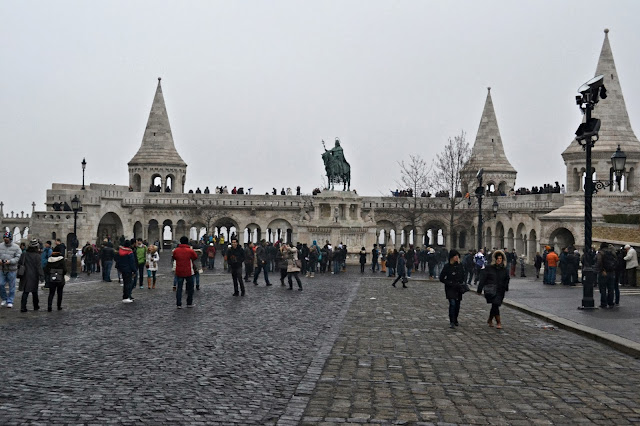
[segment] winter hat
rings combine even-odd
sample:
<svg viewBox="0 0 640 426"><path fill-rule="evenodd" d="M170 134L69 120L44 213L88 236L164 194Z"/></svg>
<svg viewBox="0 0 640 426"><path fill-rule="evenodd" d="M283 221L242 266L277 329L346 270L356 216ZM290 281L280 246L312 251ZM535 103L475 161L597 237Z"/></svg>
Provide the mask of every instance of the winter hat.
<svg viewBox="0 0 640 426"><path fill-rule="evenodd" d="M39 247L39 243L37 238L34 238L30 240L29 247Z"/></svg>
<svg viewBox="0 0 640 426"><path fill-rule="evenodd" d="M460 256L459 252L457 250L453 249L449 251L449 255L448 257L449 261L454 257L456 256Z"/></svg>
<svg viewBox="0 0 640 426"><path fill-rule="evenodd" d="M10 231L6 231L3 236L3 238L13 239L12 238L12 233Z"/></svg>

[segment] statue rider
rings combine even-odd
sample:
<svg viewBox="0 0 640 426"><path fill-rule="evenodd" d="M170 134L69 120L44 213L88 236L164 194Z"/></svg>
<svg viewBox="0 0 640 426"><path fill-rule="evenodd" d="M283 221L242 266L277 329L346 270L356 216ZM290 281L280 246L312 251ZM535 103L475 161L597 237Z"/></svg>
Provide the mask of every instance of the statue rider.
<svg viewBox="0 0 640 426"><path fill-rule="evenodd" d="M346 162L344 156L343 150L341 146L338 137L335 141L335 145L330 151L325 148L325 152L329 152L332 156L334 161L333 162L333 175L341 176L345 173L345 169L344 165Z"/></svg>

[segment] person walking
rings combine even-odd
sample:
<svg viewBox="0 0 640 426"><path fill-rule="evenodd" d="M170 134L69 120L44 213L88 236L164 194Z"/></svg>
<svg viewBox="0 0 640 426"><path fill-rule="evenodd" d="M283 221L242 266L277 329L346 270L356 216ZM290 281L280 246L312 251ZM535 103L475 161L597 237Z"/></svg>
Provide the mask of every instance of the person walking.
<svg viewBox="0 0 640 426"><path fill-rule="evenodd" d="M119 272L122 276L123 288L123 303L129 303L133 302L132 291L133 287L136 283L132 280L137 269L137 263L131 247L131 242L126 239L122 246L120 246L116 260L116 266Z"/></svg>
<svg viewBox="0 0 640 426"><path fill-rule="evenodd" d="M378 246L377 244L374 244L371 252L372 256L371 262L372 268L372 272L375 273L378 266L378 259L379 255ZM364 247L363 246L362 250L365 250L365 264L366 262L366 251ZM362 265L362 252L360 260L360 261ZM362 271L363 273L364 271L364 267L361 267Z"/></svg>
<svg viewBox="0 0 640 426"><path fill-rule="evenodd" d="M136 258L137 264L137 274L139 281L139 288L142 289L143 287L143 275L146 262L147 247L143 243L142 238L137 238L135 247L133 251ZM135 288L135 282L134 285Z"/></svg>
<svg viewBox="0 0 640 426"><path fill-rule="evenodd" d="M248 246L244 250L244 266L245 268L244 281L248 281L249 276L253 276L254 268L255 257L254 246L253 242L249 242Z"/></svg>
<svg viewBox="0 0 640 426"><path fill-rule="evenodd" d="M292 278L296 278L295 279L298 285L298 290L301 291L303 290L301 281L299 277L300 267L300 262L298 258L298 251L296 247L291 242L288 249L285 244L285 257L287 261L287 278L289 286L289 290L293 290L293 282Z"/></svg>
<svg viewBox="0 0 640 426"><path fill-rule="evenodd" d="M158 265L160 259L159 255L157 251L157 246L151 244L148 248L146 257L147 281L148 289L155 289L156 285Z"/></svg>
<svg viewBox="0 0 640 426"><path fill-rule="evenodd" d="M366 258L367 253L365 247L362 247L360 252L359 253L359 258L361 273L363 274L365 270ZM376 250L374 244L374 250L372 250L372 256L375 255ZM372 272L375 272L375 265L372 265Z"/></svg>
<svg viewBox="0 0 640 426"><path fill-rule="evenodd" d="M626 285L630 286L635 287L637 286L636 277L636 270L638 266L638 262L637 253L635 249L628 244L624 246L624 250L626 251L626 255L624 256L626 277Z"/></svg>
<svg viewBox="0 0 640 426"><path fill-rule="evenodd" d="M107 241L108 242L103 243L103 246L100 252L100 258L102 265L102 280L106 282L110 282L112 281L110 277L112 266L114 261L115 251L112 243Z"/></svg>
<svg viewBox="0 0 640 426"><path fill-rule="evenodd" d="M400 280L402 280L403 288L408 288L406 285L407 280L406 273L406 265L405 252L401 250L398 252L398 256L396 268L397 278L393 281L392 286L396 288L396 283Z"/></svg>
<svg viewBox="0 0 640 426"><path fill-rule="evenodd" d="M180 237L180 243L176 249L172 252L172 259L176 262L175 275L177 279L176 304L178 309L182 309L182 297L183 285L186 280L187 302L187 308L191 308L194 307L193 301L194 285L194 278L195 270L194 263L199 257L189 244L189 239L185 236Z"/></svg>
<svg viewBox="0 0 640 426"><path fill-rule="evenodd" d="M281 244L276 248L277 250L276 255L274 260L276 267L280 272L280 278L281 286L286 286L284 281L287 276L287 265L286 254L287 248L285 244Z"/></svg>
<svg viewBox="0 0 640 426"><path fill-rule="evenodd" d="M20 279L19 291L23 291L21 301L21 312L27 312L28 293L32 293L33 311L39 310L39 302L38 291L39 283L44 281L44 274L41 262L41 257L39 251L39 244L38 240L34 238L30 242L28 247L19 260L19 265L24 265L24 273Z"/></svg>
<svg viewBox="0 0 640 426"><path fill-rule="evenodd" d="M534 266L536 274L536 280L539 279L540 271L543 262L542 257L539 252L536 252L534 263Z"/></svg>
<svg viewBox="0 0 640 426"><path fill-rule="evenodd" d="M464 266L460 263L459 252L455 250L450 250L449 255L449 261L443 268L438 279L445 285L445 293L446 297L449 302L449 312L450 328L453 328L459 325L458 320L463 291L462 290L462 286L465 282L465 275Z"/></svg>
<svg viewBox="0 0 640 426"><path fill-rule="evenodd" d="M58 247L53 249L52 255L48 258L47 263L44 268L45 282L45 287L49 289L48 302L48 312L52 312L52 305L54 297L57 293L57 309L62 310L63 289L65 284L65 276L67 273L66 263L64 258L58 250Z"/></svg>
<svg viewBox="0 0 640 426"><path fill-rule="evenodd" d="M16 280L18 265L22 252L19 246L11 241L13 240L12 233L7 230L3 235L4 244L0 244L0 260L2 264L2 272L0 275L0 306L5 306L12 309L14 300L16 288ZM8 287L8 293L5 288L6 284Z"/></svg>
<svg viewBox="0 0 640 426"><path fill-rule="evenodd" d="M505 255L503 251L499 250L495 250L492 255L492 260L490 265L486 267L480 279L476 293L480 294L484 291L485 298L488 304L491 304L491 308L488 321L489 327L493 327L493 319L496 318L496 328L502 329L501 318L499 308L504 298L505 294L509 289L509 280L510 282L509 272L506 268L505 261Z"/></svg>
<svg viewBox="0 0 640 426"><path fill-rule="evenodd" d="M238 241L235 237L231 239L231 247L227 251L227 262L231 271L234 289L233 297L236 297L240 295L245 297L245 288L242 273L242 267L244 263L246 267L246 259L247 251L238 245Z"/></svg>
<svg viewBox="0 0 640 426"><path fill-rule="evenodd" d="M258 286L257 279L259 276L261 271L263 271L266 286L271 286L268 276L268 264L267 266L268 258L268 254L266 248L266 240L262 239L255 252L256 260L256 268L253 277L253 284Z"/></svg>

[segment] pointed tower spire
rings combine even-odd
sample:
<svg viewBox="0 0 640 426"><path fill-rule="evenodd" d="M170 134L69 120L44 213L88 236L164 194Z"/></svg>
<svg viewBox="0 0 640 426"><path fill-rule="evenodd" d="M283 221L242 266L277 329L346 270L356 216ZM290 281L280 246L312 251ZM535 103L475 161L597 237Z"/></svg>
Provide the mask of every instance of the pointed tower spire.
<svg viewBox="0 0 640 426"><path fill-rule="evenodd" d="M608 36L610 30L604 29L605 35L597 65L595 75L604 75L603 81L607 94L607 99L600 99L593 111L592 116L601 120L601 127L599 133L599 138L592 149L595 164L593 166L598 177L604 176L608 178L611 166L610 158L619 146L627 155L626 177L628 181L625 185L628 191L632 192L637 191L640 184L640 176L635 172L640 156L640 144L631 126ZM584 151L575 138L562 154L567 170L567 193L580 193L582 188L581 180L585 165ZM604 161L596 161L600 158Z"/></svg>
<svg viewBox="0 0 640 426"><path fill-rule="evenodd" d="M484 168L484 182L495 185L495 188L505 193L512 189L515 185L516 171L510 163L505 154L499 129L490 91L491 87L487 87L488 91L477 135L473 146L470 158L463 170L463 182L470 183L479 169Z"/></svg>
<svg viewBox="0 0 640 426"><path fill-rule="evenodd" d="M141 147L129 163L129 165L147 163L155 163L168 164L180 166L186 166L186 164L176 151L163 95L161 84L161 78L158 78L158 82L156 91L142 141Z"/></svg>
<svg viewBox="0 0 640 426"><path fill-rule="evenodd" d="M161 78L158 78L158 83L140 148L128 164L129 168L131 190L137 192L141 191L168 192L183 192L186 175L186 164L175 148L174 142L161 86Z"/></svg>

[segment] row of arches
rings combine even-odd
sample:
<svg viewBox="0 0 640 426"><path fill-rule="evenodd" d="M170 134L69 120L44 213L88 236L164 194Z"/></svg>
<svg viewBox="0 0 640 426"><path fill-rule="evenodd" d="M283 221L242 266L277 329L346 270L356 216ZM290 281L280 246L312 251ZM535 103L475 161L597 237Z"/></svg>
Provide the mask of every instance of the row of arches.
<svg viewBox="0 0 640 426"><path fill-rule="evenodd" d="M148 186L143 186L141 174L135 173L132 178L132 185L131 189L135 192L140 192L144 189L150 192L168 192L166 193L176 192L175 184L177 184L175 174L167 174L165 177L158 173L153 174L150 179ZM184 189L185 180L183 176L182 189Z"/></svg>
<svg viewBox="0 0 640 426"><path fill-rule="evenodd" d="M13 240L14 242L18 242L24 239L24 240L28 239L29 235L29 227L27 226L21 229L20 227L16 226L12 229L10 227L6 226L5 225L3 233L6 232L11 232L13 236Z"/></svg>

